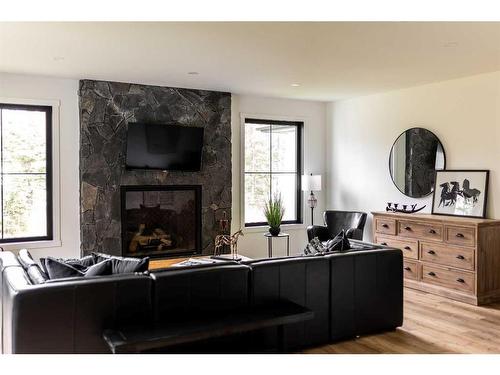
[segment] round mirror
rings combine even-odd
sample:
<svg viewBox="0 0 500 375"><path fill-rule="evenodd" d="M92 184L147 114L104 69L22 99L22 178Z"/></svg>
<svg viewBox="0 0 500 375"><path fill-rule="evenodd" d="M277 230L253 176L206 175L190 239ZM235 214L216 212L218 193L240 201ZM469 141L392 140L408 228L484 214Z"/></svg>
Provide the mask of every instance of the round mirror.
<svg viewBox="0 0 500 375"><path fill-rule="evenodd" d="M423 128L411 128L402 133L395 141L391 149L389 161L389 168L392 179L397 188L408 197L417 198L423 197L430 194L434 190L435 174L435 170L445 169L445 155L443 146L435 134L428 130Z"/></svg>

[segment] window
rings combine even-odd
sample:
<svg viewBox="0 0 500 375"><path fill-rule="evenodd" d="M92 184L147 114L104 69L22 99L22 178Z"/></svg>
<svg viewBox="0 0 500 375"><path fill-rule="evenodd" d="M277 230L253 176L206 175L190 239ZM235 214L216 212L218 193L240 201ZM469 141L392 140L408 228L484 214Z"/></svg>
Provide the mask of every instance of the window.
<svg viewBox="0 0 500 375"><path fill-rule="evenodd" d="M5 104L0 103L0 243L48 240L52 240L52 157L51 153L52 123L52 106Z"/></svg>
<svg viewBox="0 0 500 375"><path fill-rule="evenodd" d="M244 197L244 214L245 226L258 226L267 224L263 211L264 202L279 192L283 200L285 209L283 224L302 223L302 206L301 201L302 195L301 188L302 160L301 147L303 122L266 120L246 118L244 122Z"/></svg>

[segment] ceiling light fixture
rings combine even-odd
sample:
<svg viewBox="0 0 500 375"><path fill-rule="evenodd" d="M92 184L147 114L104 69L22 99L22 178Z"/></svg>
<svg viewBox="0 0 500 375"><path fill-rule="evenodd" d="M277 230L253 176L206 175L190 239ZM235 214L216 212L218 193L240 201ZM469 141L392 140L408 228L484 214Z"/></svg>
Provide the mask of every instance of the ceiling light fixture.
<svg viewBox="0 0 500 375"><path fill-rule="evenodd" d="M301 85L298 83L292 83L291 86L294 87L298 87Z"/></svg>
<svg viewBox="0 0 500 375"><path fill-rule="evenodd" d="M190 75L197 75L200 73L195 71L191 71L187 73Z"/></svg>

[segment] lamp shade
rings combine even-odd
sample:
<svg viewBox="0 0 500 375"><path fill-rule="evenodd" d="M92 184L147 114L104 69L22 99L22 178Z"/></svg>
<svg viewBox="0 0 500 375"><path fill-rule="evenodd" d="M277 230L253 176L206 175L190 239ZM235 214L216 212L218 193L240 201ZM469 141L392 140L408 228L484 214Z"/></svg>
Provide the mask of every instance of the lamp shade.
<svg viewBox="0 0 500 375"><path fill-rule="evenodd" d="M302 190L305 191L321 191L321 186L322 188L321 181L321 175L315 175L309 174L311 175L303 175L301 180L302 184Z"/></svg>

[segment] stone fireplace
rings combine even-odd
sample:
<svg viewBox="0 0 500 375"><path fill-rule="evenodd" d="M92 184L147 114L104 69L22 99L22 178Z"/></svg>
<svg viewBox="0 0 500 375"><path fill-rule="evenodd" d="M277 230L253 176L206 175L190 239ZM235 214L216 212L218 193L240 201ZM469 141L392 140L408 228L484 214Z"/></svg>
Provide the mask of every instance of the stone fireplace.
<svg viewBox="0 0 500 375"><path fill-rule="evenodd" d="M203 254L213 254L215 236L219 233L218 221L226 211L229 221L231 217L231 93L103 81L81 80L79 92L80 118L80 226L82 256L95 251L121 256L124 247L130 250L130 243L122 244L123 236L127 235L127 241L132 241L129 234L121 233L125 224L127 233L134 230L146 235L135 238L136 243L141 243L140 251L158 246L158 242L163 243L158 251L163 256L173 256L193 249ZM131 170L125 168L127 128L129 122L204 127L204 133L201 170L197 172L174 172ZM143 229L130 227L131 223L123 223L122 187L151 186L160 189L179 185L198 185L200 190L200 224L196 230L199 244L193 247L192 241L182 242L188 233L175 233L176 238L183 237L182 241L168 245L168 234L169 228L153 228L152 218ZM152 216L158 215L167 218L180 207L173 208L170 197L164 192L156 201L149 193L142 204L136 196L129 215L142 215L149 209ZM141 203L144 207L143 212L139 213ZM148 238L153 233L159 238Z"/></svg>
<svg viewBox="0 0 500 375"><path fill-rule="evenodd" d="M122 256L138 256L161 257L175 255L189 255L201 253L201 185L175 185L173 186L121 186Z"/></svg>

